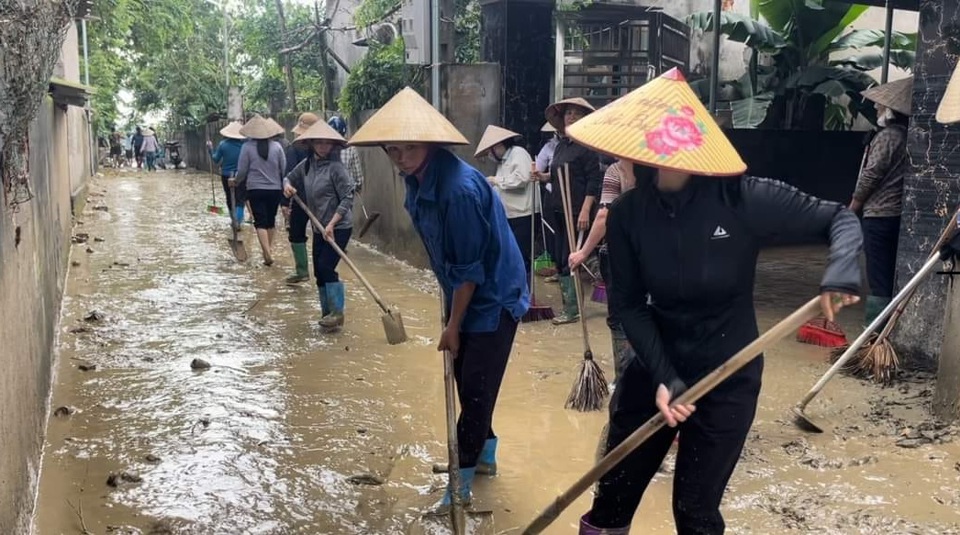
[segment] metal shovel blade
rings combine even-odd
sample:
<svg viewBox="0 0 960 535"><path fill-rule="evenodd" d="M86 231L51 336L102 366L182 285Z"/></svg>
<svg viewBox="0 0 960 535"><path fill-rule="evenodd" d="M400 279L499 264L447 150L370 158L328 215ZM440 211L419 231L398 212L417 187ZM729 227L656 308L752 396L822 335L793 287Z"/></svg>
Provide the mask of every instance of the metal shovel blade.
<svg viewBox="0 0 960 535"><path fill-rule="evenodd" d="M496 535L492 511L464 509L458 511L451 507L444 507L434 511L427 512L407 530L407 535L446 535L450 534L459 535Z"/></svg>
<svg viewBox="0 0 960 535"><path fill-rule="evenodd" d="M407 341L408 337L404 328L402 318L398 311L389 311L381 316L382 321L388 344L393 345L400 344Z"/></svg>
<svg viewBox="0 0 960 535"><path fill-rule="evenodd" d="M231 250L238 262L246 262L248 258L247 251L242 240L237 237L236 231L235 230L233 236L227 240Z"/></svg>
<svg viewBox="0 0 960 535"><path fill-rule="evenodd" d="M361 228L358 234L358 238L362 238L368 231L371 227L374 222L382 215L378 212L374 212L365 222Z"/></svg>
<svg viewBox="0 0 960 535"><path fill-rule="evenodd" d="M815 433L823 433L824 431L822 427L821 427L808 417L800 406L796 406L792 410L795 420L795 424L804 431Z"/></svg>

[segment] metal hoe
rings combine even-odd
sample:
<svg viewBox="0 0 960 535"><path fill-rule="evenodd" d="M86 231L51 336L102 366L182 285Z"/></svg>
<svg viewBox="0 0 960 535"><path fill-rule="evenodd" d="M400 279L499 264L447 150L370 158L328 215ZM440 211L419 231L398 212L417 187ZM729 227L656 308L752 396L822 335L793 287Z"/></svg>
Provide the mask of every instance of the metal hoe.
<svg viewBox="0 0 960 535"><path fill-rule="evenodd" d="M327 238L323 231L324 227L309 208L297 194L292 197L308 216L316 229L315 238L322 236L354 273L370 294L383 312L381 318L388 343L393 345L405 342L408 338L404 328L402 318L399 312L389 309L367 279L363 275L352 261L333 239Z"/></svg>
<svg viewBox="0 0 960 535"><path fill-rule="evenodd" d="M356 197L360 201L360 205L365 218L365 222L358 233L358 238L362 238L366 234L373 224L381 216L380 212L373 212L372 217L366 210L362 197L359 192L355 192Z"/></svg>

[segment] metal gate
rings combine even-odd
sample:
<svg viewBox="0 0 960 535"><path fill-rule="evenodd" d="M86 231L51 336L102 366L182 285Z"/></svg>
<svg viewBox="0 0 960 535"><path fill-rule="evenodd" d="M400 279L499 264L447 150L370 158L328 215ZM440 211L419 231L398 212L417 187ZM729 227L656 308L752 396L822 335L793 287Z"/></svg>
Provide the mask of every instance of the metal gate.
<svg viewBox="0 0 960 535"><path fill-rule="evenodd" d="M625 94L670 68L679 67L686 72L689 63L690 49L689 28L682 22L663 13L658 8L609 4L592 4L578 12L569 14L558 13L558 37L562 37L563 49L562 98L582 97L599 107Z"/></svg>

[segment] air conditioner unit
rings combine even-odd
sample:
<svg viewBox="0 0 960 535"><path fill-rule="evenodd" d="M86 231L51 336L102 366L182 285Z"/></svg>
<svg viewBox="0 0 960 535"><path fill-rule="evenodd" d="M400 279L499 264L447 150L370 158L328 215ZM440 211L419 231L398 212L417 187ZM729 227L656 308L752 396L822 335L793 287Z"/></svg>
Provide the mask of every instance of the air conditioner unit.
<svg viewBox="0 0 960 535"><path fill-rule="evenodd" d="M425 65L431 64L430 19L430 5L429 0L402 0L401 11L401 31L405 45L405 58L407 64Z"/></svg>

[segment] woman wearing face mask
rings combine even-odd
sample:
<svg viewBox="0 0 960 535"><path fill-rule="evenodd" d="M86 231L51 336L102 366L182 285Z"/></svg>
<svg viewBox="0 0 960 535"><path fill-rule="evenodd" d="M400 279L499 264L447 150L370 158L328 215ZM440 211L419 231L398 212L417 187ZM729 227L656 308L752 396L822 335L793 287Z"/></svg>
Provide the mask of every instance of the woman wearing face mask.
<svg viewBox="0 0 960 535"><path fill-rule="evenodd" d="M913 78L910 77L874 87L863 92L863 96L875 103L880 129L871 140L865 152L860 175L848 209L863 216L862 223L867 276L870 292L867 298L865 323L869 324L885 307L890 301L894 292L896 263L902 207L903 180L910 167L907 157L907 128L911 111Z"/></svg>
<svg viewBox="0 0 960 535"><path fill-rule="evenodd" d="M497 169L494 176L487 177L488 182L498 194L504 206L510 227L522 254L528 281L531 274L530 256L532 245L531 241L536 183L530 180L530 172L533 162L531 155L521 146L515 144L522 137L515 132L492 125L489 125L477 147L475 157L489 157L497 163Z"/></svg>
<svg viewBox="0 0 960 535"><path fill-rule="evenodd" d="M659 412L668 424L601 478L590 511L581 518L580 535L627 535L644 492L658 470L679 429L684 438L679 441L673 483L673 511L678 535L721 535L726 527L719 507L754 418L761 384L763 357L757 358L691 405L677 405L672 400L759 336L753 297L755 273L760 249L776 244L830 244L829 260L819 288L810 287L810 293L820 292L824 315L831 321L842 306L857 302L860 280L858 260L862 239L856 217L840 204L819 200L783 183L743 175L746 165L676 68L671 70L570 127L569 136L583 144L649 170L636 176L636 185L611 204L605 224L612 284L608 291L611 314L618 318L636 355L622 373L611 400L607 452Z"/></svg>
<svg viewBox="0 0 960 535"><path fill-rule="evenodd" d="M296 193L307 205L325 228L314 228L313 251L312 257L322 315L319 323L324 330L330 332L338 330L344 325L345 292L336 270L341 258L328 241L334 241L342 250L346 250L352 231L352 209L354 190L353 181L338 157L337 152L347 141L323 121L318 121L296 139L295 143L308 146L311 153L284 178L284 195L290 199Z"/></svg>
<svg viewBox="0 0 960 535"><path fill-rule="evenodd" d="M595 109L583 98L570 98L550 105L545 112L548 122L556 129L559 139L550 163L550 174L549 181L551 192L549 203L545 210L555 232L551 253L557 264L557 279L561 286L563 310L552 322L557 325L576 322L580 318L575 287L571 277L568 259L570 253L559 185L559 174L568 165L570 176L570 201L573 211L572 218L576 228L568 230L574 233L575 242L579 241L578 235L588 230L595 203L600 193L602 173L598 154L576 142L566 135L566 129Z"/></svg>

